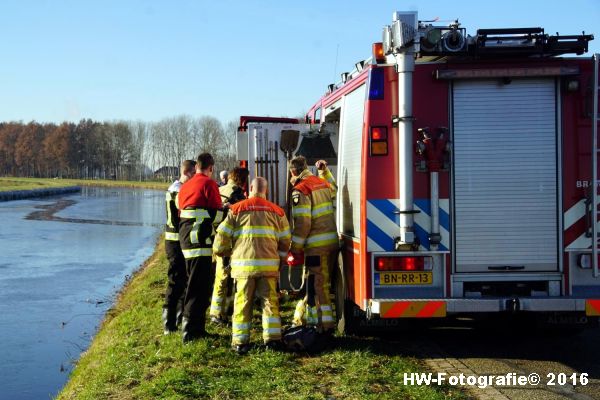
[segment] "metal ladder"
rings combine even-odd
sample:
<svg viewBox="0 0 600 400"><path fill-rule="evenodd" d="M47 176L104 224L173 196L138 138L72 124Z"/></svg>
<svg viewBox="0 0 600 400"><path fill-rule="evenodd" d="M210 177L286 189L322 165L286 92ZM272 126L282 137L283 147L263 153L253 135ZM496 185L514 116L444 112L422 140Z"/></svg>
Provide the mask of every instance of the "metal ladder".
<svg viewBox="0 0 600 400"><path fill-rule="evenodd" d="M598 80L599 64L600 54L596 53L592 58L594 64L593 87L592 122L592 174L591 180L592 190L591 189L592 197L592 219L591 224L592 236L592 255L593 277L600 277L598 261L599 248L598 247L598 229L597 225L599 212L597 208L599 194L598 191L598 165L598 155L600 151L598 144L597 130L598 126L598 93L600 89Z"/></svg>

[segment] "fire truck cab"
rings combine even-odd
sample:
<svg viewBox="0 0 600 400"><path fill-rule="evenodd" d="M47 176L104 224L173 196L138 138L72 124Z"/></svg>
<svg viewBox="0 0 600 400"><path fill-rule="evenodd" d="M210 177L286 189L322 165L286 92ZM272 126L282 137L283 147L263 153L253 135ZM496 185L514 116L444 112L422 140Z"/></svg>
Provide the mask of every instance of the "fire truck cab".
<svg viewBox="0 0 600 400"><path fill-rule="evenodd" d="M302 140L327 139L331 146L303 146L301 140L291 153L316 158L329 155L338 187L336 210L341 249L334 285L340 327L350 330L358 315L373 320L409 318L440 318L463 314L500 313L532 313L555 320L583 323L596 320L600 313L600 275L598 265L598 121L599 57L565 57L586 52L592 35L558 36L545 34L543 28L480 29L472 37L456 22L444 27L418 22L417 12L394 12L392 24L384 28L382 42L373 45L373 57L357 62L351 72L343 73L341 82L329 85L327 93L311 107L303 124L270 127L276 141L282 130L296 130ZM257 148L249 132L239 143L253 175L257 170L245 149ZM279 167L285 166L286 154L278 154ZM276 179L288 179L283 168ZM285 195L275 199L285 206ZM317 147L323 154L311 154Z"/></svg>

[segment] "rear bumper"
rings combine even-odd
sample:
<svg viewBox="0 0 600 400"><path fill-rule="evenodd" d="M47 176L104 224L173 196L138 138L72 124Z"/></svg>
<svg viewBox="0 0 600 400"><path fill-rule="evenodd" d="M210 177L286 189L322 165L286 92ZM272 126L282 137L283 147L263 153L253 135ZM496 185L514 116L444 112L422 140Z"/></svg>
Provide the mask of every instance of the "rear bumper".
<svg viewBox="0 0 600 400"><path fill-rule="evenodd" d="M368 305L367 314L384 318L439 318L454 314L507 312L511 311L526 312L583 312L588 316L600 316L600 299L562 298L503 298L479 299L370 299Z"/></svg>

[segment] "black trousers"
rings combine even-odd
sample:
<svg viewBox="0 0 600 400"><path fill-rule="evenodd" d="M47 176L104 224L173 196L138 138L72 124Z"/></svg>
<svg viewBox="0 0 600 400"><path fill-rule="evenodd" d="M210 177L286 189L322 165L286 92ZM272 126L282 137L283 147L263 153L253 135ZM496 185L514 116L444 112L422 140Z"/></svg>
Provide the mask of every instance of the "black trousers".
<svg viewBox="0 0 600 400"><path fill-rule="evenodd" d="M185 259L181 250L181 246L179 241L165 240L165 249L169 265L167 273L168 281L165 298L164 308L172 310L183 309L184 295L188 279L186 269Z"/></svg>
<svg viewBox="0 0 600 400"><path fill-rule="evenodd" d="M205 330L206 314L207 310L210 304L210 297L212 293L212 287L214 279L214 271L212 261L212 257L206 256L191 258L186 259L186 267L188 278L183 311L183 316L188 319L188 329L191 333Z"/></svg>

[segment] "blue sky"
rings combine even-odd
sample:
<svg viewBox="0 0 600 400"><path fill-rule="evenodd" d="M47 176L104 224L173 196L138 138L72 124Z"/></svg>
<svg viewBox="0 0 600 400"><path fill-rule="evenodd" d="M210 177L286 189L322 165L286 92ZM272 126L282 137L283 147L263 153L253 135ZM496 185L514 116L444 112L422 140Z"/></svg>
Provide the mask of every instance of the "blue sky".
<svg viewBox="0 0 600 400"><path fill-rule="evenodd" d="M419 11L419 19L458 19L471 35L479 28L541 26L550 34L558 31L562 34L594 33L598 39L591 42L590 52L600 52L600 0L569 0L438 1L339 0L303 1L184 1L106 0L102 1L64 0L0 0L0 121L14 120L50 122L75 121L84 118L107 120L122 119L152 121L181 114L195 116L212 115L224 122L246 115L297 116L307 110L324 92L328 83L339 80L340 73L351 69L355 62L369 56L372 42L381 41L381 28L390 23L393 10Z"/></svg>

